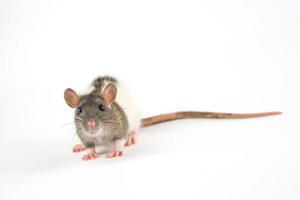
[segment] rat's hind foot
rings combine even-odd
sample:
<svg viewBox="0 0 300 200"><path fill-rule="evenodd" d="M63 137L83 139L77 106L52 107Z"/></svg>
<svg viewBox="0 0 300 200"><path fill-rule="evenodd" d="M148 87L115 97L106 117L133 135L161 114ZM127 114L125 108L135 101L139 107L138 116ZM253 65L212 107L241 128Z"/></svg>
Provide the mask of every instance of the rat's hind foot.
<svg viewBox="0 0 300 200"><path fill-rule="evenodd" d="M92 153L90 154L84 155L82 158L82 160L88 161L89 160L98 158L100 156L96 153Z"/></svg>
<svg viewBox="0 0 300 200"><path fill-rule="evenodd" d="M136 144L136 136L134 133L133 135L129 136L127 140L128 141L126 141L124 146L126 147Z"/></svg>
<svg viewBox="0 0 300 200"><path fill-rule="evenodd" d="M118 157L123 155L123 152L121 151L116 151L111 153L110 153L105 157L109 158L113 158Z"/></svg>
<svg viewBox="0 0 300 200"><path fill-rule="evenodd" d="M84 145L78 144L76 145L72 148L73 153L74 152L75 153L79 152L87 150L86 149L86 147L82 146Z"/></svg>

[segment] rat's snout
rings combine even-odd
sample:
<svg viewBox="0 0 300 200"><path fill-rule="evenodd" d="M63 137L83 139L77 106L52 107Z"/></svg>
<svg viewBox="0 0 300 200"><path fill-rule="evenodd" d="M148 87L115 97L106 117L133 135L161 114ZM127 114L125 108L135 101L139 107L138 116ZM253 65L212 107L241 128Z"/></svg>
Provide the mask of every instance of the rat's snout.
<svg viewBox="0 0 300 200"><path fill-rule="evenodd" d="M93 118L89 118L87 122L87 128L90 129L94 129L96 127L96 123L94 119Z"/></svg>

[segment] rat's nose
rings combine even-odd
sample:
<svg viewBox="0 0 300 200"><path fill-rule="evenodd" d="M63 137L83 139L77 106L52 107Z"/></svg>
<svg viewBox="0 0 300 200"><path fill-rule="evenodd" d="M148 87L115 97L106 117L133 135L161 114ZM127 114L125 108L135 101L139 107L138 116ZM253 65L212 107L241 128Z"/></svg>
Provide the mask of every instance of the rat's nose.
<svg viewBox="0 0 300 200"><path fill-rule="evenodd" d="M96 125L95 120L91 118L89 118L87 122L87 125L88 129L94 129Z"/></svg>

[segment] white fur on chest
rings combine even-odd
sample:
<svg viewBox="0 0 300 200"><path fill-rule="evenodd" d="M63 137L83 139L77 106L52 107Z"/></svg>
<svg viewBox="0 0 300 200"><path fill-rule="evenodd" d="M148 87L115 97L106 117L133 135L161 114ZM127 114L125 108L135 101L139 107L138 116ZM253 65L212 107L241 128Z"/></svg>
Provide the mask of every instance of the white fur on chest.
<svg viewBox="0 0 300 200"><path fill-rule="evenodd" d="M96 133L92 134L89 133L84 130L84 128L82 128L83 131L81 135L80 134L80 138L84 141L88 143L94 143L96 145L100 145L105 143L109 143L107 142L112 141L112 136L109 132L105 132L102 128L99 128Z"/></svg>

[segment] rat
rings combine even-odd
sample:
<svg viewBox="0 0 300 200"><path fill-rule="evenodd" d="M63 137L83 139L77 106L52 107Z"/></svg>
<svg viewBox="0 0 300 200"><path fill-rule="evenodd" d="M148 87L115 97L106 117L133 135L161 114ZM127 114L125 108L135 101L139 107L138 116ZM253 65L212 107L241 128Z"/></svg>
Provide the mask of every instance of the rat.
<svg viewBox="0 0 300 200"><path fill-rule="evenodd" d="M176 112L167 114L163 114L141 119L139 110L130 95L127 89L116 79L110 76L100 76L93 81L85 92L79 95L71 88L66 89L64 93L64 99L68 106L75 109L75 114L74 119L76 128L76 132L82 143L74 146L72 150L75 153L87 150L90 151L81 158L84 160L89 160L97 158L102 155L111 158L122 156L124 148L132 145L136 143L138 129L156 124L173 120L194 118L215 119L237 119L263 117L282 114L279 112L274 112L252 113L243 114L229 113L207 112L190 111Z"/></svg>

